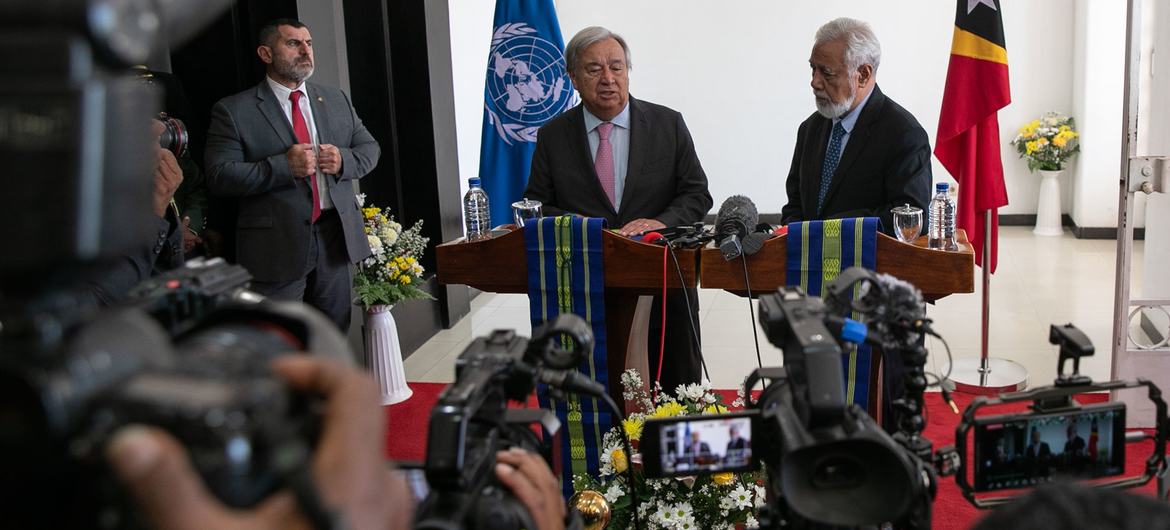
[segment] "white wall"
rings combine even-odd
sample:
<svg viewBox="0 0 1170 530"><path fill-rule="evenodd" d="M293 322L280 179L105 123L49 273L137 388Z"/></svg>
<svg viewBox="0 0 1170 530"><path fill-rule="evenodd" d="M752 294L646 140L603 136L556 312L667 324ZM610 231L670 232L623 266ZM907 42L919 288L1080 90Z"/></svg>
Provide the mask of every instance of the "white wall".
<svg viewBox="0 0 1170 530"><path fill-rule="evenodd" d="M941 0L905 0L897 2L863 2L859 0L824 0L800 3L750 0L714 4L708 0L559 0L556 6L565 40L588 25L603 25L624 35L632 48L631 94L672 107L683 114L695 139L697 151L707 173L716 207L728 196L739 193L751 196L762 212L777 212L786 201L784 182L793 151L797 125L814 110L807 61L816 27L837 16L849 16L870 21L883 45L883 58L877 79L883 90L917 117L933 141L944 87L954 20L954 2ZM1033 0L1008 3L1004 20L1014 103L1000 113L1005 173L1010 203L1000 213L1034 213L1039 181L1016 156L1008 142L1019 126L1048 110L1073 113L1073 11L1066 0ZM452 45L461 177L477 175L484 77L494 8L494 0L451 0ZM950 180L940 165L934 165L935 180ZM1072 203L1072 186L1066 183L1066 207Z"/></svg>

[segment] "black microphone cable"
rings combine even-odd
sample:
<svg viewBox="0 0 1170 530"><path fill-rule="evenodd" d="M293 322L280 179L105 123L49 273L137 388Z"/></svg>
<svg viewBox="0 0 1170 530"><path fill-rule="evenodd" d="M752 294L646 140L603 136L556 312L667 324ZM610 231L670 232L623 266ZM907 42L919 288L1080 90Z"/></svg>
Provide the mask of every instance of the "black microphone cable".
<svg viewBox="0 0 1170 530"><path fill-rule="evenodd" d="M692 306L689 299L689 295L685 286L682 291L687 310L688 322L690 325L690 335L696 351L698 353L703 373L708 381L712 381L707 368L695 320L698 316L692 311ZM667 241L666 245L669 250L669 254L673 261L680 281L680 285L685 285L685 280L672 245Z"/></svg>
<svg viewBox="0 0 1170 530"><path fill-rule="evenodd" d="M755 347L755 351L757 358L758 367L762 369L762 358L759 345L758 336L757 321L754 312L754 304L752 298L752 293L750 285L750 281L746 254L741 253L740 256L743 268L743 275L747 292L747 301L749 308L750 318L752 326L752 334Z"/></svg>

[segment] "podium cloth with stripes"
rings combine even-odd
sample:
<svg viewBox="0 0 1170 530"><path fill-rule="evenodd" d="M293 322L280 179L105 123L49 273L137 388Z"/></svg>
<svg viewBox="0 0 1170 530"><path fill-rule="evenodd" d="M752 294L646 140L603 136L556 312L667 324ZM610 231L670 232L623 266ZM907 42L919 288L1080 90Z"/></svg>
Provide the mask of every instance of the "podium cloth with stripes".
<svg viewBox="0 0 1170 530"><path fill-rule="evenodd" d="M879 218L854 218L792 223L788 225L786 272L786 285L803 287L810 296L821 296L822 288L836 279L842 271L856 265L873 271L876 266L876 247ZM877 379L878 363L870 345L850 346L842 357L846 387L846 401L870 410L871 403L876 403ZM856 319L860 316L855 313L851 316Z"/></svg>
<svg viewBox="0 0 1170 530"><path fill-rule="evenodd" d="M594 349L577 367L582 374L608 387L607 346L602 232L605 227L605 219L563 216L543 218L524 227L532 330L563 313L572 313L584 318L591 328L594 339ZM572 491L572 475L583 474L597 477L600 471L600 455L604 433L612 427L612 418L603 401L592 397L565 394L563 399L555 399L542 384L537 391L540 406L554 412L561 423L561 445L553 451L560 454L563 490L568 496ZM573 348L567 337L562 347Z"/></svg>

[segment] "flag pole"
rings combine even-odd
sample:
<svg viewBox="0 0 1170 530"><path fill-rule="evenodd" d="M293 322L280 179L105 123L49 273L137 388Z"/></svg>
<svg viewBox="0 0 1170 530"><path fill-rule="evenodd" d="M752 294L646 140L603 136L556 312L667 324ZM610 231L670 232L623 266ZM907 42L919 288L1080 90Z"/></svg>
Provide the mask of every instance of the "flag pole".
<svg viewBox="0 0 1170 530"><path fill-rule="evenodd" d="M983 233L982 258L982 307L981 330L981 355L977 362L973 359L964 359L954 360L950 379L955 383L956 390L967 393L985 395L1016 391L1024 389L1027 383L1027 371L1023 366L1010 360L990 357L990 302L991 252L994 209L984 210L985 219Z"/></svg>

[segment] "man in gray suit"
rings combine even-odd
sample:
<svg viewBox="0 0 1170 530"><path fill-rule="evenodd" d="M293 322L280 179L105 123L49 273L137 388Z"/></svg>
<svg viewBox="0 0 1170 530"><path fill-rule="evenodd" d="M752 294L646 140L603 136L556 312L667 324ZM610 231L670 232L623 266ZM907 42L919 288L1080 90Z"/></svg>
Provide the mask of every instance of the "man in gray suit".
<svg viewBox="0 0 1170 530"><path fill-rule="evenodd" d="M312 37L302 22L282 18L265 25L260 32L259 57L266 65L267 78L254 88L226 98L214 105L206 149L207 184L212 193L240 199L237 226L237 261L253 274L252 289L271 298L303 301L323 311L345 332L351 318L351 265L371 255L352 182L370 172L380 156L380 147L358 118L346 94L339 89L304 82L314 71Z"/></svg>
<svg viewBox="0 0 1170 530"><path fill-rule="evenodd" d="M572 38L566 48L566 60L570 77L584 103L549 121L540 129L525 196L543 202L545 214L558 215L565 213L604 218L623 235L634 236L669 226L689 225L702 220L713 203L693 142L682 116L672 109L630 97L628 91L629 49L623 38L602 27L587 27ZM661 383L666 391L673 393L678 384L699 382L700 370L696 290L690 289L689 300L678 290L667 296L667 319L670 332L666 334L667 361L663 362ZM651 374L657 373L662 301L656 298L650 319L649 355Z"/></svg>

